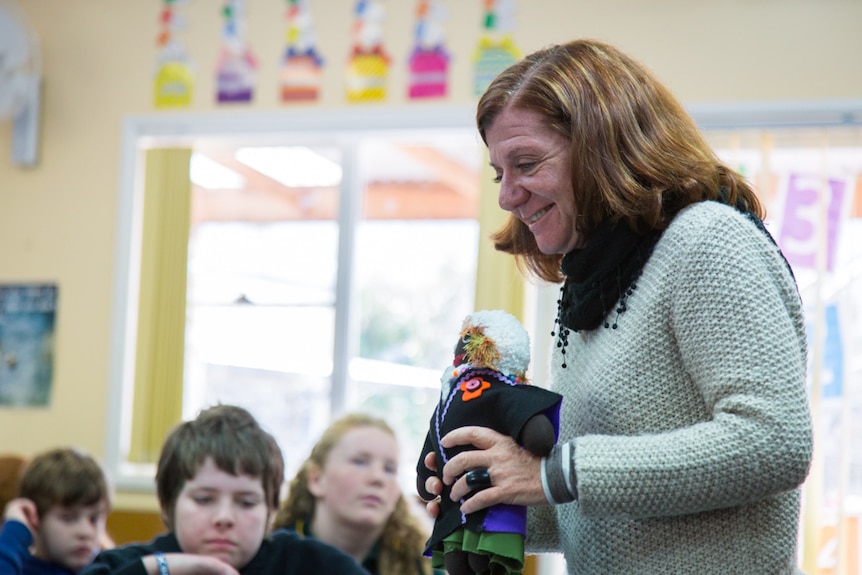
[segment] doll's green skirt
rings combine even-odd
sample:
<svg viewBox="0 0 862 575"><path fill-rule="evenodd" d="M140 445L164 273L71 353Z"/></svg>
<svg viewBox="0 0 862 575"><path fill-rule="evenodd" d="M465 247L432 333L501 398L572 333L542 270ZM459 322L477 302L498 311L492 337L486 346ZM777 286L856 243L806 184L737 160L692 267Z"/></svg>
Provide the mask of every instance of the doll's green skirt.
<svg viewBox="0 0 862 575"><path fill-rule="evenodd" d="M442 540L443 549L433 549L432 554L432 566L436 568L444 568L444 557L447 552L459 551L490 556L490 575L520 575L524 568L524 537L517 533L489 532L477 533L463 528L455 531Z"/></svg>

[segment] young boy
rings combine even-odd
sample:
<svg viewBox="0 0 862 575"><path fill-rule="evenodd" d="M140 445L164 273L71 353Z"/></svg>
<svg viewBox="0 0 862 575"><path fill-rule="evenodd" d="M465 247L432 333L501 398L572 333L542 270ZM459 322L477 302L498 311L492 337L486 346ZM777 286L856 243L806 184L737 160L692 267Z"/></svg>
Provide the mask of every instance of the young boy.
<svg viewBox="0 0 862 575"><path fill-rule="evenodd" d="M156 486L163 519L170 533L158 537L148 544L133 544L102 552L83 575L117 574L128 575L250 575L298 575L316 573L329 573L343 575L361 575L366 574L351 557L334 548L313 539L304 539L292 532L279 531L269 534L270 519L278 506L284 470L282 454L274 438L262 429L250 413L237 406L219 405L202 411L195 420L181 423L170 432L163 446L156 473Z"/></svg>
<svg viewBox="0 0 862 575"><path fill-rule="evenodd" d="M7 504L0 539L0 572L4 575L71 575L79 572L90 563L98 552L105 535L105 525L110 499L106 479L100 466L93 458L75 449L63 448L49 451L34 458L26 467L21 478L18 497Z"/></svg>

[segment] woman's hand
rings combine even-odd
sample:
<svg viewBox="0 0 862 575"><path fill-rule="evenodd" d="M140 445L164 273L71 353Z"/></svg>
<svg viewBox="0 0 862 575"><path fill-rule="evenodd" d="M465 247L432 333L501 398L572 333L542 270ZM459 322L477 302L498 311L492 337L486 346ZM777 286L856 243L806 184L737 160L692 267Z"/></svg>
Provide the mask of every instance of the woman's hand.
<svg viewBox="0 0 862 575"><path fill-rule="evenodd" d="M488 468L491 479L491 486L475 493L461 505L461 511L466 514L500 503L520 505L536 505L547 504L541 483L541 460L519 445L510 437L485 427L467 426L452 431L442 438L441 445L445 448L471 444L478 449L460 453L447 462L443 469L443 483L452 485L451 500L457 501L471 493L463 474L470 470L483 467ZM433 477L426 480L426 488L429 492L438 494L442 492L442 485L437 485L439 478ZM432 500L426 507L434 518L439 511L439 506ZM429 455L424 462L429 464Z"/></svg>
<svg viewBox="0 0 862 575"><path fill-rule="evenodd" d="M425 493L420 489L419 493L426 501L426 509L431 517L435 518L439 515L440 507L439 502L443 487L442 481L435 475L430 475L425 481L424 485ZM424 461L425 466L430 470L436 473L436 455L433 451L426 454Z"/></svg>

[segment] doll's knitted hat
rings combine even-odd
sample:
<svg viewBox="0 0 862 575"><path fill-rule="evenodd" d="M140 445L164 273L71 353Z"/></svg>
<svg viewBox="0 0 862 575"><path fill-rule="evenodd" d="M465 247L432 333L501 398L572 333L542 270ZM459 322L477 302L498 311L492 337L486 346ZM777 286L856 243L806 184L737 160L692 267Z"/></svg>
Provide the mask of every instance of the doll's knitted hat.
<svg viewBox="0 0 862 575"><path fill-rule="evenodd" d="M530 341L528 333L520 322L512 315L502 310L481 310L468 315L464 321L459 335L462 341L469 337L464 362L474 367L492 368L506 375L523 379L530 362Z"/></svg>

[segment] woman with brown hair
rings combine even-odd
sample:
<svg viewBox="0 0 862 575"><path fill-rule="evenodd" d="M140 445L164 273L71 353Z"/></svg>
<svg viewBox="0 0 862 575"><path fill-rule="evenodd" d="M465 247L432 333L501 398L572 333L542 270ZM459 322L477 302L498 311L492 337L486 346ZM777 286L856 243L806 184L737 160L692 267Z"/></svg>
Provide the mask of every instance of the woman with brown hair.
<svg viewBox="0 0 862 575"><path fill-rule="evenodd" d="M559 442L547 457L533 456L508 437L483 427L463 427L442 438L444 446L471 444L478 448L455 456L444 466L442 478L427 479L427 492L440 494L442 481L451 486L451 496L466 514L500 503L529 505L527 551L564 552L569 573L606 575L644 573L698 574L757 573L774 575L796 573L800 494L812 457L812 433L806 389L806 340L802 305L791 269L762 223L764 210L745 178L719 160L679 102L644 66L614 47L598 41L580 40L540 50L508 68L493 81L478 103L477 124L500 185L499 206L510 213L507 225L494 236L497 249L514 255L525 271L541 280L562 283L551 353L551 389L563 395ZM481 468L487 481L471 495L464 473Z"/></svg>

